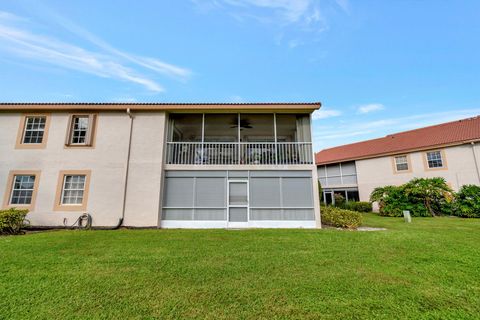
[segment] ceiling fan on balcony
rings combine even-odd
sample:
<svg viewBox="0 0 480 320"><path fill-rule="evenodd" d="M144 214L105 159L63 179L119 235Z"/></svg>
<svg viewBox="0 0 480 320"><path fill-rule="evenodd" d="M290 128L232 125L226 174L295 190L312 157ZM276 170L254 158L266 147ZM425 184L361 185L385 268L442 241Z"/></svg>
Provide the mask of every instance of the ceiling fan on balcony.
<svg viewBox="0 0 480 320"><path fill-rule="evenodd" d="M253 128L248 120L245 119L241 119L240 122L240 129L248 129ZM236 123L232 123L231 128L238 128L239 125L238 122Z"/></svg>

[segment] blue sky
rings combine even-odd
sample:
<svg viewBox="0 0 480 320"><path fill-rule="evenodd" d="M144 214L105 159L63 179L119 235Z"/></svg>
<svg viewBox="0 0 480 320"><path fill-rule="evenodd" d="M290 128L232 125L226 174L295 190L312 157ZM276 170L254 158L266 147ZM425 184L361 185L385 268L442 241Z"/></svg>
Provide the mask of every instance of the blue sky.
<svg viewBox="0 0 480 320"><path fill-rule="evenodd" d="M142 102L231 102L322 101L323 109L315 113L314 128L315 150L381 136L390 133L480 114L480 1L453 1L253 0L104 1L26 0L2 0L0 4L0 101L27 102L137 101Z"/></svg>

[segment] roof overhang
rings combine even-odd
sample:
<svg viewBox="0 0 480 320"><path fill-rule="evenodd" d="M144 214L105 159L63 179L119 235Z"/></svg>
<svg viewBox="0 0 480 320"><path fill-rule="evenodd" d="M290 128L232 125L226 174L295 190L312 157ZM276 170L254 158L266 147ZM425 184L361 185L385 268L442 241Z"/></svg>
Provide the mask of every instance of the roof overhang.
<svg viewBox="0 0 480 320"><path fill-rule="evenodd" d="M119 111L129 109L133 111L209 111L237 111L241 110L250 111L292 111L313 112L321 107L321 102L314 102L312 103L0 103L0 111L48 111L90 110L109 111Z"/></svg>

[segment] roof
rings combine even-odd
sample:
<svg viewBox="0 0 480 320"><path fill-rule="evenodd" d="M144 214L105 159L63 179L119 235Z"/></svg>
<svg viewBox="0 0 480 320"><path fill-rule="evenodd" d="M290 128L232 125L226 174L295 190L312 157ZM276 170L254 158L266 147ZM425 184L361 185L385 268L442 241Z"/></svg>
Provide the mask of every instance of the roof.
<svg viewBox="0 0 480 320"><path fill-rule="evenodd" d="M299 102L294 103L290 102L271 102L249 103L169 103L165 102L119 103L113 102L109 103L91 102L82 103L78 102L72 103L73 102L65 103L58 102L52 103L28 103L4 102L0 104L0 111L33 110L107 110L111 111L118 110L125 110L129 108L132 110L143 110L147 111L154 110L202 110L236 110L240 109L247 110L305 110L312 111L321 107L321 102L313 102L309 103Z"/></svg>
<svg viewBox="0 0 480 320"><path fill-rule="evenodd" d="M480 116L474 117L427 127L417 129L393 134L381 138L325 149L317 153L315 157L317 164L326 164L353 160L373 158L386 155L400 154L406 152L432 149L444 146L457 145L480 140Z"/></svg>

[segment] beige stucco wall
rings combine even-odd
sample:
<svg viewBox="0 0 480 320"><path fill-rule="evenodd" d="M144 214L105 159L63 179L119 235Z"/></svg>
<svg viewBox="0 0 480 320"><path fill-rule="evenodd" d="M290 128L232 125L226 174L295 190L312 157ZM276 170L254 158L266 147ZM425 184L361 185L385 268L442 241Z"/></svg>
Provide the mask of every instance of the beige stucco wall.
<svg viewBox="0 0 480 320"><path fill-rule="evenodd" d="M407 182L413 178L418 177L443 177L451 186L454 190L458 190L462 185L469 184L476 184L480 185L480 181L477 173L471 144L443 148L446 159L447 169L435 170L426 170L424 162L425 152L416 152L410 153L410 158L411 172L401 173L394 173L391 156L356 161L358 185L361 201L368 201L370 194L375 187L389 185L399 185ZM477 162L479 161L480 151L480 147L478 143L474 146L477 154ZM477 164L480 168L480 163Z"/></svg>
<svg viewBox="0 0 480 320"><path fill-rule="evenodd" d="M32 224L42 226L62 226L65 217L67 224L73 224L81 212L53 211L59 171L64 170L91 170L90 189L86 211L92 215L94 226L113 226L117 224L122 213L125 173L129 136L130 120L125 112L102 112L98 114L95 138L95 148L64 148L69 116L69 113L52 112L46 149L14 149L21 116L19 113L2 113L0 117L0 199L3 199L6 190L8 173L12 170L40 170L41 174L35 207L28 217ZM135 143L131 155L130 177L124 226L158 226L158 206L160 190L161 166L163 154L163 137L165 118L165 112L136 114L132 138Z"/></svg>
<svg viewBox="0 0 480 320"><path fill-rule="evenodd" d="M130 159L129 177L127 190L125 218L124 224L130 226L158 226L161 203L161 191L163 168L162 169L163 159L166 116L164 112L159 113L135 113L134 117L132 137L132 145Z"/></svg>

